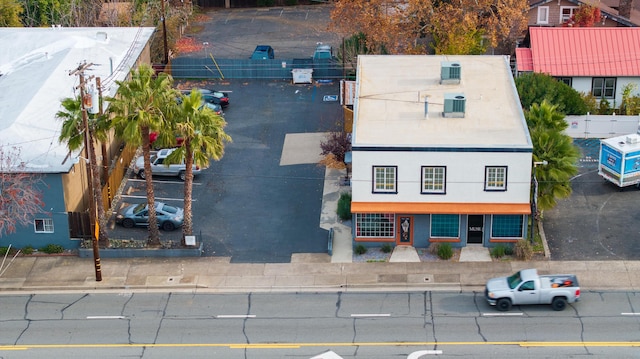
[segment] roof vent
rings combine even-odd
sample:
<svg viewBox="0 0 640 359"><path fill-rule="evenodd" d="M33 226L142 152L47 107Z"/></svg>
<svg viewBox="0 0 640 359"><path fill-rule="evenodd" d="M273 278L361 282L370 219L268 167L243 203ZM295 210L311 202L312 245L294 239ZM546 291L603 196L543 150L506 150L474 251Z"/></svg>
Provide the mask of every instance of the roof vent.
<svg viewBox="0 0 640 359"><path fill-rule="evenodd" d="M461 79L461 64L458 62L445 62L444 60L441 64L441 83L460 83Z"/></svg>
<svg viewBox="0 0 640 359"><path fill-rule="evenodd" d="M464 117L465 112L466 98L463 94L444 94L444 106L443 117Z"/></svg>
<svg viewBox="0 0 640 359"><path fill-rule="evenodd" d="M637 144L638 142L638 136L627 136L626 139L626 143L629 144Z"/></svg>
<svg viewBox="0 0 640 359"><path fill-rule="evenodd" d="M96 33L96 37L97 41L99 41L106 42L108 38L107 32L100 31Z"/></svg>

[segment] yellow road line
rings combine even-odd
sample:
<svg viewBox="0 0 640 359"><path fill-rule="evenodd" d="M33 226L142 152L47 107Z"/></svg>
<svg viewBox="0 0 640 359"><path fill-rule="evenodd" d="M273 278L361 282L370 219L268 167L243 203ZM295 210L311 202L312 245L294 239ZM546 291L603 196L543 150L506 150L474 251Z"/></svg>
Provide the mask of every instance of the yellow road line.
<svg viewBox="0 0 640 359"><path fill-rule="evenodd" d="M632 341L608 342L609 341L599 342L591 341L587 342L573 341L562 342L520 341L496 341L492 342L358 342L354 343L344 342L294 343L186 343L176 343L156 344L150 343L94 344L43 344L21 345L0 345L0 350L56 349L111 348L136 347L160 348L165 347L227 347L231 349L297 349L303 347L372 347L395 346L489 346L493 345L500 346L511 345L525 347L580 347L584 346L591 347L640 347L640 342Z"/></svg>

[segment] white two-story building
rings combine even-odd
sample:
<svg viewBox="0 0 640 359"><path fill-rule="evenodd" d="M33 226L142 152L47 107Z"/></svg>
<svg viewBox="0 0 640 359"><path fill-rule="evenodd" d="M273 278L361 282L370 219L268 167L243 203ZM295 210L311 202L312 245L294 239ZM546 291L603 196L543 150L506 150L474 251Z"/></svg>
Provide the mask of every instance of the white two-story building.
<svg viewBox="0 0 640 359"><path fill-rule="evenodd" d="M457 247L473 243L490 246L503 242L513 242L527 237L530 198L532 159L532 143L511 73L508 58L500 56L476 56L366 55L358 58L352 151L352 192L353 232L355 243L370 246L385 244L425 247L434 242L448 242Z"/></svg>

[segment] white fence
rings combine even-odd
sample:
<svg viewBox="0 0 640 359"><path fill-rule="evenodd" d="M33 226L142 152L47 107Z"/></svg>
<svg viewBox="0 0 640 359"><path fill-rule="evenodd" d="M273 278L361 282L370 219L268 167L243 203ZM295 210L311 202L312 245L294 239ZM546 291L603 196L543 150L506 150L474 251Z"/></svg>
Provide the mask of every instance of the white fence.
<svg viewBox="0 0 640 359"><path fill-rule="evenodd" d="M569 126L564 132L572 138L608 138L633 133L640 133L640 116L604 115L584 115L580 116L566 116L565 119Z"/></svg>

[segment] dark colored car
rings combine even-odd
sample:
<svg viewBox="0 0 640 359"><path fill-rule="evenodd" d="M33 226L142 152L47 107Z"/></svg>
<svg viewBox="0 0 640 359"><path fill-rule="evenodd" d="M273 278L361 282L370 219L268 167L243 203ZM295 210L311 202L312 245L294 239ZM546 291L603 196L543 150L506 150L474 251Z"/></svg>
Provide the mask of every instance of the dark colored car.
<svg viewBox="0 0 640 359"><path fill-rule="evenodd" d="M267 45L258 45L251 56L250 59L255 60L270 59L274 59L274 50L271 46Z"/></svg>
<svg viewBox="0 0 640 359"><path fill-rule="evenodd" d="M140 204L134 204L123 208L116 216L116 222L126 228L132 228L136 226L148 226L149 222L148 211L148 207L147 203L142 203ZM162 202L155 202L156 213L159 227L166 231L171 231L183 225L184 213L182 208L168 205Z"/></svg>
<svg viewBox="0 0 640 359"><path fill-rule="evenodd" d="M229 100L228 93L220 91L211 90L205 89L193 89L200 92L205 103L216 105L222 108L229 106ZM192 90L184 90L180 92L182 92L185 96L189 96ZM212 108L217 114L221 115L222 112Z"/></svg>

